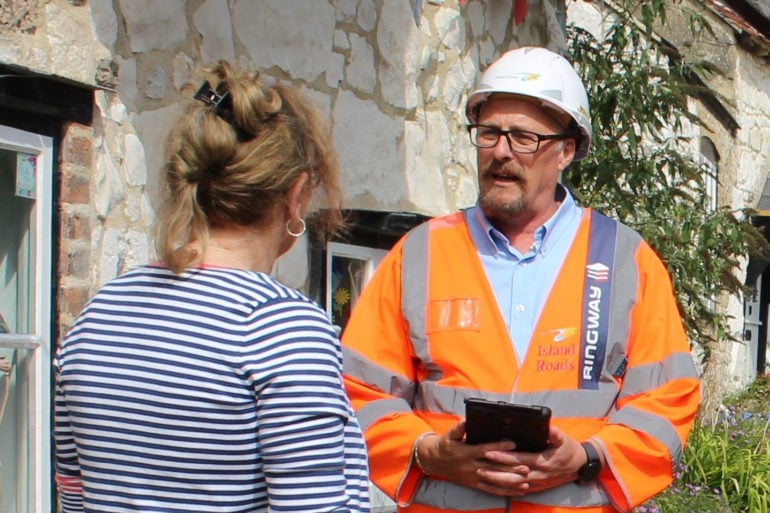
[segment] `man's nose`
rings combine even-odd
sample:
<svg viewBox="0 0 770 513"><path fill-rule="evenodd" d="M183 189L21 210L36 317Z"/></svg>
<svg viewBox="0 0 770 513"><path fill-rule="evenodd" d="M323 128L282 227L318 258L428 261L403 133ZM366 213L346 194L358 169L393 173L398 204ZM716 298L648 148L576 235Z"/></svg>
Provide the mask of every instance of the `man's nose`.
<svg viewBox="0 0 770 513"><path fill-rule="evenodd" d="M509 140L507 134L501 134L497 142L493 148L493 156L498 160L502 161L506 161L512 159L514 153L511 148Z"/></svg>

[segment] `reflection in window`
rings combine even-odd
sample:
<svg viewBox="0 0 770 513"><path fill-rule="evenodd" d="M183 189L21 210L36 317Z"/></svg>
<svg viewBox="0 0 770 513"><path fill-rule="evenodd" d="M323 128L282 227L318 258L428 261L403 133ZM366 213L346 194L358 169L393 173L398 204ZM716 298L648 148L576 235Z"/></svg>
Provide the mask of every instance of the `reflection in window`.
<svg viewBox="0 0 770 513"><path fill-rule="evenodd" d="M34 206L35 186L34 188L36 156L4 149L0 149L0 220L2 220L2 231L0 237L0 332L28 334L32 333L31 307L33 303L31 265L34 260L33 245L34 235L31 231L31 222Z"/></svg>

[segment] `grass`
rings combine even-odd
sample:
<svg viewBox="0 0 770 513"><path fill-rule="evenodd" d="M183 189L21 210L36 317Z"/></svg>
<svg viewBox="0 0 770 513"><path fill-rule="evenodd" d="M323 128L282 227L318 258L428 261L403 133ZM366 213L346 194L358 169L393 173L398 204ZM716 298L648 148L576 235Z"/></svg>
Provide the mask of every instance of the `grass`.
<svg viewBox="0 0 770 513"><path fill-rule="evenodd" d="M770 511L770 412L770 376L758 377L744 392L726 400L715 421L711 422L701 417L696 420L673 484L661 494L635 509L634 513L766 513Z"/></svg>

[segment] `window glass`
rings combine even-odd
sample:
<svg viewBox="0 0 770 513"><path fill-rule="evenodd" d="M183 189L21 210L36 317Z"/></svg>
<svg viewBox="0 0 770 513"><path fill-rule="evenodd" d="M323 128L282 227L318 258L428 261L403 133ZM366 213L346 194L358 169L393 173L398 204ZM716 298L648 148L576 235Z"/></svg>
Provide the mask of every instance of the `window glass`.
<svg viewBox="0 0 770 513"><path fill-rule="evenodd" d="M35 298L31 286L32 276L30 265L34 260L32 244L34 237L31 222L34 207L36 155L0 148L0 220L2 220L2 236L0 236L0 333L31 334L34 325L30 316L30 307Z"/></svg>

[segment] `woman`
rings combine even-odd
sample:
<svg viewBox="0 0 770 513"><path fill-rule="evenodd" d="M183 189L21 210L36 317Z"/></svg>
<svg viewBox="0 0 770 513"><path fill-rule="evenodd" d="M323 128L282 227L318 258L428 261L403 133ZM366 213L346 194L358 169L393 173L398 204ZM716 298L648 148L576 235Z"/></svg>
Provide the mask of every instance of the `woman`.
<svg viewBox="0 0 770 513"><path fill-rule="evenodd" d="M64 341L56 359L56 471L63 511L156 512L369 511L368 474L363 438L341 383L341 350L335 332L323 311L313 302L269 276L274 263L305 231L311 199L321 200L326 216L319 225L327 236L341 225L338 166L325 125L310 104L291 87L264 84L257 74L238 74L222 60L213 71L214 89L205 82L169 140L166 169L167 199L159 213L157 247L162 263L134 269L103 287L88 304Z"/></svg>

